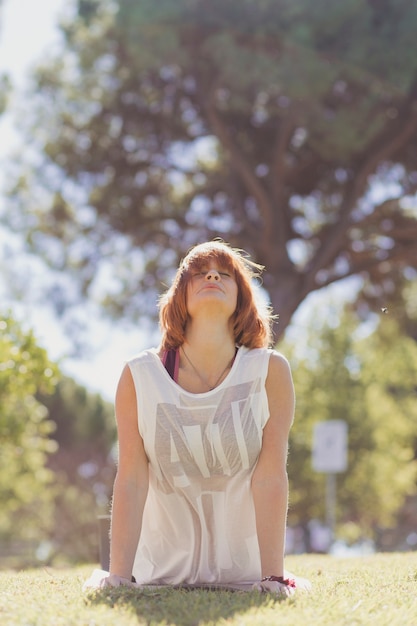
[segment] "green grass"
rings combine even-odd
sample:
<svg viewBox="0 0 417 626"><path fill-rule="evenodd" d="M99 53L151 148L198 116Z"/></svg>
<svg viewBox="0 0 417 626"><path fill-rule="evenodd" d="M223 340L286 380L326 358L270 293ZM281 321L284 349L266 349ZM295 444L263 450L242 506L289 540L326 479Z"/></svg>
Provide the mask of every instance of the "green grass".
<svg viewBox="0 0 417 626"><path fill-rule="evenodd" d="M279 600L271 595L254 592L182 591L167 589L143 592L120 588L87 595L81 592L82 583L90 574L94 566L80 567L70 570L43 569L18 572L0 572L0 625L5 626L197 626L315 626L417 626L417 552L396 554L378 554L367 557L342 559L326 556L305 555L288 558L286 564L289 570L312 580L313 592L296 594L292 599Z"/></svg>

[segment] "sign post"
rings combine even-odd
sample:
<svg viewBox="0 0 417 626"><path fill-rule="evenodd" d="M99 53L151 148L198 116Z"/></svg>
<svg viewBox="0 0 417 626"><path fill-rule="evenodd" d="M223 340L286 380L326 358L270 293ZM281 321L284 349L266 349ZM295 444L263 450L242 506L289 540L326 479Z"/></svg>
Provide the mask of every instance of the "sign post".
<svg viewBox="0 0 417 626"><path fill-rule="evenodd" d="M315 424L313 435L312 464L314 470L318 472L326 473L326 523L331 533L332 541L335 533L336 515L336 474L347 470L347 423L343 420L329 420Z"/></svg>

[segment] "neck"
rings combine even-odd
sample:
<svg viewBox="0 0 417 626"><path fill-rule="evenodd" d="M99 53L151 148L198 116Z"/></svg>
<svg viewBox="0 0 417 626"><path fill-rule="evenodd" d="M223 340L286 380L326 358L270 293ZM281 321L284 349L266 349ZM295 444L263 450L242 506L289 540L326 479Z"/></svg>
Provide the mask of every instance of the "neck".
<svg viewBox="0 0 417 626"><path fill-rule="evenodd" d="M198 393L213 389L220 384L230 370L235 356L235 345L233 334L226 328L214 323L205 326L200 318L198 323L188 323L185 341L181 347L180 354L179 384L189 391Z"/></svg>
<svg viewBox="0 0 417 626"><path fill-rule="evenodd" d="M218 363L219 359L232 357L235 351L235 343L233 335L228 326L224 326L216 324L211 321L207 324L202 321L197 322L190 321L187 326L184 345L186 350L188 349L189 353L199 355L204 358L205 364L210 364L211 362Z"/></svg>

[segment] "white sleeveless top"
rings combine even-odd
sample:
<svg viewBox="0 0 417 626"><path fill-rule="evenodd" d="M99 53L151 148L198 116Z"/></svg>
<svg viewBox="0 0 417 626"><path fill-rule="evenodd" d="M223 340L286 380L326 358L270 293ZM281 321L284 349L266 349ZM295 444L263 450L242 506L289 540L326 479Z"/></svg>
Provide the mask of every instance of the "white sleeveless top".
<svg viewBox="0 0 417 626"><path fill-rule="evenodd" d="M139 584L199 585L244 583L251 584L260 580L261 569L253 500L251 490L251 477L261 449L263 429L269 417L269 411L265 385L271 350L240 347L230 372L220 385L211 391L197 394L185 391L168 374L155 349L143 352L128 363L136 389L139 429L149 461L149 489L144 511L142 530L132 573Z"/></svg>

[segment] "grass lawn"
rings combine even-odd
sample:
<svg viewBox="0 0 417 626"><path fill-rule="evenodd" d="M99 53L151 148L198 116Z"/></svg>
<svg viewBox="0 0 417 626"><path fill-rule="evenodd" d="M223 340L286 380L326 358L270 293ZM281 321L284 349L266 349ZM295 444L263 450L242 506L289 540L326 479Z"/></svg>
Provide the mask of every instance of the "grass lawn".
<svg viewBox="0 0 417 626"><path fill-rule="evenodd" d="M337 558L328 556L306 555L288 557L286 563L288 569L313 581L313 590L309 594L300 593L289 599L280 600L268 594L237 592L160 590L143 592L120 588L88 595L81 592L82 583L90 574L95 566L86 566L63 570L49 568L16 572L6 571L0 572L0 626L198 626L276 626L389 626L417 626L417 552L396 554L380 554L357 558Z"/></svg>

